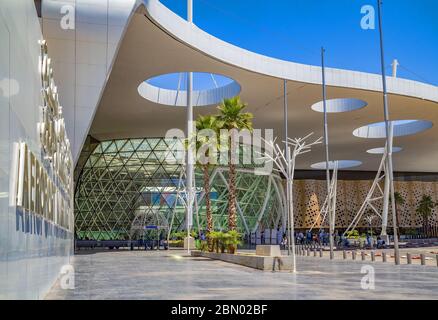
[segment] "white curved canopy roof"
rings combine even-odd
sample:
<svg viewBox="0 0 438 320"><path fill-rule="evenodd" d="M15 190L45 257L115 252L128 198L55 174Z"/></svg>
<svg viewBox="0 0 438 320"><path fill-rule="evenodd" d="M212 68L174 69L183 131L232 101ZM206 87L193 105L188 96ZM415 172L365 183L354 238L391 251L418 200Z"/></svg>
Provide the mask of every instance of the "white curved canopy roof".
<svg viewBox="0 0 438 320"><path fill-rule="evenodd" d="M241 86L241 99L248 104L248 110L254 114L254 127L264 129L274 129L274 134L283 141L283 78L288 80L289 129L290 137L304 136L311 132L322 137L322 114L312 111L311 106L322 100L320 67L288 62L256 54L229 44L208 34L179 17L156 0L146 0L140 3L127 26L89 133L99 140L116 138L164 136L167 130L173 128L185 129L185 109L161 105L145 99L138 94L137 87L144 80L161 74L187 71L216 73L232 78ZM383 121L383 110L380 75L344 70L327 68L328 99L357 99L367 102L367 106L354 111L329 115L330 154L333 159L358 159L364 164L354 170L376 170L381 159L365 151L376 147L374 140L355 137L352 133L356 128ZM392 119L422 119L438 123L438 87L413 81L388 77L389 102ZM434 125L430 130L416 135L397 138L395 144L403 148L404 152L394 156L395 171L436 172L438 155L438 128ZM307 169L314 163L324 158L324 146L320 145L314 148L312 153L303 155L297 162L297 169ZM195 109L195 115L216 112L215 105Z"/></svg>

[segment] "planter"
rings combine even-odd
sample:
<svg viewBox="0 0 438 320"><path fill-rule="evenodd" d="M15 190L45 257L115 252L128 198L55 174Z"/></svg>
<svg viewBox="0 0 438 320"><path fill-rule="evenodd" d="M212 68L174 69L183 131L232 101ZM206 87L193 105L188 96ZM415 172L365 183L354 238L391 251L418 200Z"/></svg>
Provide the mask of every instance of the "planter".
<svg viewBox="0 0 438 320"><path fill-rule="evenodd" d="M196 251L192 251L191 254L193 256L200 257L204 257L208 258L236 264L260 270L265 271L292 271L292 257L288 256L283 256L273 257L244 254L215 253L207 252Z"/></svg>
<svg viewBox="0 0 438 320"><path fill-rule="evenodd" d="M229 245L228 248L228 253L233 254L237 253L236 252L236 246L234 245Z"/></svg>

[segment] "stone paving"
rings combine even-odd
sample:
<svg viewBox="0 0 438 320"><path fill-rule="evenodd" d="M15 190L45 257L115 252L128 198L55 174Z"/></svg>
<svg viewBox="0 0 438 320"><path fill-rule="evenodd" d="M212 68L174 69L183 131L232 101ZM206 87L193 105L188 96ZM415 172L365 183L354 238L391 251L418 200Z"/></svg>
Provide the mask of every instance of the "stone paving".
<svg viewBox="0 0 438 320"><path fill-rule="evenodd" d="M216 260L187 256L184 251L175 250L154 252L148 251L130 251L126 250L97 252L92 250L74 256L73 263L75 270L75 290L63 290L57 282L45 299L220 299L438 299L438 268L413 265L396 266L389 264L354 261L332 261L311 257L297 257L298 272L294 274L287 272L265 272ZM361 281L364 276L360 270L366 263L375 269L375 290L365 290L361 289Z"/></svg>

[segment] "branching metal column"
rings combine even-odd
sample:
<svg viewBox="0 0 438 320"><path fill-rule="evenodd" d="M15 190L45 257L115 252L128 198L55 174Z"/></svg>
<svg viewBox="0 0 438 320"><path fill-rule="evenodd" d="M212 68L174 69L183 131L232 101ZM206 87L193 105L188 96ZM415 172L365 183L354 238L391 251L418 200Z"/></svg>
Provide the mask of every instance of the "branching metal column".
<svg viewBox="0 0 438 320"><path fill-rule="evenodd" d="M387 164L390 187L391 206L392 212L393 223L394 243L394 248L395 264L398 265L400 264L400 259L398 243L398 236L396 220L396 214L394 196L393 170L392 153L392 133L393 129L389 119L389 112L387 96L386 72L385 69L384 46L383 39L382 14L381 11L382 0L377 0L378 8L380 42L381 64L382 74L383 96L384 112L387 146Z"/></svg>
<svg viewBox="0 0 438 320"><path fill-rule="evenodd" d="M288 143L288 115L287 92L287 80L284 80L283 86L284 92L284 115L285 137L285 149L287 166L286 171L287 169L287 204L288 230L289 228L288 237L288 254L292 255L293 263L293 272L296 272L295 247L294 225L293 206L293 180L292 175L291 156L290 149Z"/></svg>

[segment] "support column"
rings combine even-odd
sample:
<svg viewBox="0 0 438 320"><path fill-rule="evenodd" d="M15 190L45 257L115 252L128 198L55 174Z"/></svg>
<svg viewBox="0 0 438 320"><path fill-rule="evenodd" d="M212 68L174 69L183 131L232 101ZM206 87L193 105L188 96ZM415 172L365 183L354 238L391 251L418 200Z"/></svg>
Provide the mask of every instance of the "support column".
<svg viewBox="0 0 438 320"><path fill-rule="evenodd" d="M284 115L285 137L285 148L287 167L287 206L288 226L289 230L288 235L288 254L292 256L293 264L292 268L294 273L296 271L296 265L294 227L293 204L293 180L292 173L294 169L292 166L292 162L290 149L288 143L288 115L287 92L287 82L285 79L283 84L284 94Z"/></svg>
<svg viewBox="0 0 438 320"><path fill-rule="evenodd" d="M382 0L377 0L378 8L379 29L380 41L381 64L382 80L383 94L384 114L386 134L387 146L387 161L388 171L390 186L390 194L392 199L394 199L393 168L392 155L392 141L393 125L389 119L389 111L387 95L387 87L385 66L384 49L383 33L382 18L381 5L382 7ZM391 207L393 220L394 248L395 264L398 265L400 264L400 260L398 240L398 236L396 219L395 204L394 200L391 203Z"/></svg>
<svg viewBox="0 0 438 320"><path fill-rule="evenodd" d="M333 213L331 209L332 205L330 198L330 168L329 163L328 130L327 118L326 95L325 69L325 63L324 59L325 49L321 48L322 75L323 99L324 123L324 140L325 146L326 168L326 175L327 195L328 199L327 203L327 207L329 218L329 230L330 252L330 259L334 259L334 227L332 223L333 219Z"/></svg>
<svg viewBox="0 0 438 320"><path fill-rule="evenodd" d="M193 79L193 73L189 72L187 75L187 131L187 138L189 142L188 146L187 155L186 173L187 205L186 219L187 225L186 224L187 232L187 251L190 255L190 244L189 240L190 236L190 231L193 224L193 201L194 197L193 192L193 182L194 168L193 164L194 160L193 153L193 145L192 141L193 137L193 105L192 101ZM188 0L187 5L187 18L189 23L192 23L193 19L192 0Z"/></svg>
<svg viewBox="0 0 438 320"><path fill-rule="evenodd" d="M382 224L381 236L386 236L387 234L388 213L389 203L390 182L387 163L385 163L385 170L384 168L385 174L385 179L384 190L383 201Z"/></svg>

